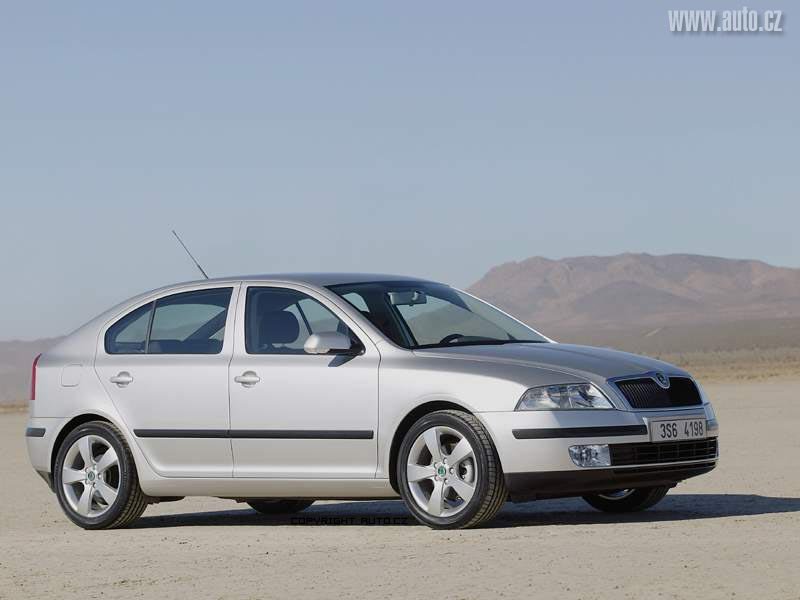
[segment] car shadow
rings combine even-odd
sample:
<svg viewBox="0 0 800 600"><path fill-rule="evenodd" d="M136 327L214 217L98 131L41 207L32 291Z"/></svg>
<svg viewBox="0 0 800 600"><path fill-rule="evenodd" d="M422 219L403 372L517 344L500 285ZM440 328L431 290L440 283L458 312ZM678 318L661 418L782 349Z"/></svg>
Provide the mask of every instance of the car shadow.
<svg viewBox="0 0 800 600"><path fill-rule="evenodd" d="M551 525L579 525L662 522L800 512L800 498L772 497L750 494L677 494L667 497L655 507L643 512L613 514L596 511L579 499L546 500L516 504L507 503L494 520L487 524L486 528L500 528ZM412 517L400 500L382 500L317 504L299 513L288 515L266 516L248 508L198 513L185 513L145 516L136 521L131 528L156 528L241 525L250 526L266 525L273 526L297 525L340 526L419 526L418 522Z"/></svg>

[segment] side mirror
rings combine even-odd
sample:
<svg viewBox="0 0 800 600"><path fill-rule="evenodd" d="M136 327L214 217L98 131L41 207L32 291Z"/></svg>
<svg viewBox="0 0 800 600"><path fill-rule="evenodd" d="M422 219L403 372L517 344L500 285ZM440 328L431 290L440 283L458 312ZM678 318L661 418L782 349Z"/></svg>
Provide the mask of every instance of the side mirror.
<svg viewBox="0 0 800 600"><path fill-rule="evenodd" d="M309 354L315 355L326 354L353 354L355 350L351 338L347 335L337 332L322 332L324 333L313 334L308 337L304 345L304 351Z"/></svg>

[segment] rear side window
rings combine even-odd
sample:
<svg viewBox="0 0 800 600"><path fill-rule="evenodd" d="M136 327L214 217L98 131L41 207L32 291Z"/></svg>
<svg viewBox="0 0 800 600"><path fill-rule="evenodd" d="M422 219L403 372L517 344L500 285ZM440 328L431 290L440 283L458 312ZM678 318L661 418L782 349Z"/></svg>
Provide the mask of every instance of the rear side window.
<svg viewBox="0 0 800 600"><path fill-rule="evenodd" d="M217 289L188 292L171 295L139 308L123 317L108 329L105 338L106 353L113 354L215 354L221 353L232 288Z"/></svg>
<svg viewBox="0 0 800 600"><path fill-rule="evenodd" d="M108 329L105 338L105 349L108 354L145 354L148 332L153 305L152 302L137 309L123 317Z"/></svg>
<svg viewBox="0 0 800 600"><path fill-rule="evenodd" d="M147 352L149 354L216 354L221 352L227 315L232 289L224 288L177 294L160 299L156 303Z"/></svg>

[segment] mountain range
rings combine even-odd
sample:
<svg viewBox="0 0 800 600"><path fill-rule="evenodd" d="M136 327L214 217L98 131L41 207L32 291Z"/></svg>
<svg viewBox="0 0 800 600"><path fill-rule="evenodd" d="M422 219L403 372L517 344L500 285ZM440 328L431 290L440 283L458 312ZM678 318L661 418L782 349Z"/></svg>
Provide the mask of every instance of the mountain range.
<svg viewBox="0 0 800 600"><path fill-rule="evenodd" d="M686 254L657 255L627 253L610 257L588 256L555 260L539 257L503 264L493 268L468 290L532 325L559 331L577 331L583 329L613 329L719 323L758 319L783 319L800 317L800 269L777 267L755 260L738 260Z"/></svg>

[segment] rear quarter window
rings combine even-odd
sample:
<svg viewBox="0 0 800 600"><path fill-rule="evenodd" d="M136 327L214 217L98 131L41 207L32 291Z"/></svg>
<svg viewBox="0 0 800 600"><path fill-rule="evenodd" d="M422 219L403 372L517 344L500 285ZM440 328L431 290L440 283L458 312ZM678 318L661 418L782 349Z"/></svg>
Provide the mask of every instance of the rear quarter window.
<svg viewBox="0 0 800 600"><path fill-rule="evenodd" d="M108 354L144 354L146 350L148 333L152 311L154 303L151 302L127 314L111 326L107 331L105 337L105 349Z"/></svg>

